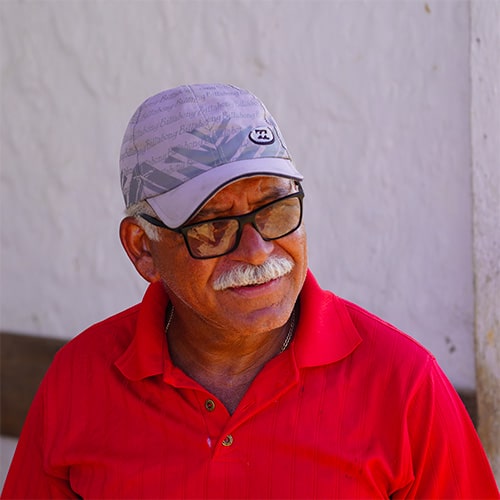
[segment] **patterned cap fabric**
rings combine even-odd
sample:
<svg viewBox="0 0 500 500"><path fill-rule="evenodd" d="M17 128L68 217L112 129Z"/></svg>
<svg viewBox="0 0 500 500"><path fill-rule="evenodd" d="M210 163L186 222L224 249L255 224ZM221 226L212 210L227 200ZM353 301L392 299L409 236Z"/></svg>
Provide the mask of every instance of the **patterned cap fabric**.
<svg viewBox="0 0 500 500"><path fill-rule="evenodd" d="M198 84L182 86L164 91L149 98L139 107L132 117L125 132L120 155L121 183L126 207L146 199L168 227L177 228L188 220L218 191L228 184L244 177L256 175L273 175L302 180L302 176L293 166L290 155L275 121L261 101L249 92L231 85L219 84Z"/></svg>

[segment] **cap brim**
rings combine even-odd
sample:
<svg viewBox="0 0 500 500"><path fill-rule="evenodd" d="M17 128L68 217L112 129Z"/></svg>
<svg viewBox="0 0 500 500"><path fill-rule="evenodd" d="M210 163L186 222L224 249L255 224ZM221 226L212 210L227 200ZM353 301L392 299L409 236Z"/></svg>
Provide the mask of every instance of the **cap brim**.
<svg viewBox="0 0 500 500"><path fill-rule="evenodd" d="M227 185L245 177L258 176L273 176L284 177L302 181L303 177L296 169L290 160L282 158L255 158L247 160L242 160L225 164L211 169L170 191L154 197L147 199L148 202L165 225L173 229L180 227L192 217L208 200Z"/></svg>

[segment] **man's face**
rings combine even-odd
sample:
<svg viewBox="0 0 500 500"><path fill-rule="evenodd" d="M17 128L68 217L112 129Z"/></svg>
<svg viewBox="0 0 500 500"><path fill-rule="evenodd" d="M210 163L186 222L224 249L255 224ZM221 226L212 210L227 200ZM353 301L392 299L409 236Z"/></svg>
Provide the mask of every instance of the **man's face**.
<svg viewBox="0 0 500 500"><path fill-rule="evenodd" d="M264 241L251 224L245 224L238 247L230 253L219 257L201 260L190 256L182 235L166 230L160 230L161 238L159 242L151 242L151 252L158 275L163 282L178 313L187 312L190 316L216 327L242 333L247 332L265 331L280 327L288 320L304 281L307 269L306 235L302 224L295 232L276 240ZM229 185L214 196L189 223L193 223L220 217L245 214L297 190L291 180L275 177L250 177ZM214 284L220 276L241 265L260 265L277 257L287 259L293 266L292 271L281 277L259 285L233 287L222 290L214 289Z"/></svg>

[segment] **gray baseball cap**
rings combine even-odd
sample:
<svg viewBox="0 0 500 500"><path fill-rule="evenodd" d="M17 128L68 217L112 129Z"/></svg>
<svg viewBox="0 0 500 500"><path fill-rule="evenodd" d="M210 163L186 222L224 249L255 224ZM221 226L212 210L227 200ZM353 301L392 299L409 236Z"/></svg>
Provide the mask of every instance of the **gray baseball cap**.
<svg viewBox="0 0 500 500"><path fill-rule="evenodd" d="M263 175L282 176L300 181L304 178L295 168L282 136L275 121L261 101L248 91L228 84L197 84L181 86L161 92L149 98L136 110L127 127L122 144L120 158L121 184L126 207L146 199L167 227L177 228L187 221L215 194L225 186L244 177Z"/></svg>

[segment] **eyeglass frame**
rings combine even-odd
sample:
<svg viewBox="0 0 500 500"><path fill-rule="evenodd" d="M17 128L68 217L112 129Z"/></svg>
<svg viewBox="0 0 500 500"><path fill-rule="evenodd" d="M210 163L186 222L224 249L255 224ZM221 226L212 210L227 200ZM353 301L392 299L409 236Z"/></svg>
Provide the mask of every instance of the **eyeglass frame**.
<svg viewBox="0 0 500 500"><path fill-rule="evenodd" d="M277 199L265 204L250 212L241 215L227 216L204 220L190 224L183 225L177 228L172 228L165 225L162 221L155 217L145 213L138 214L138 216L155 226L160 228L169 230L182 235L189 253L193 258L201 260L220 257L228 254L234 251L239 245L245 224L250 223L264 241L273 241L284 237L294 232L300 227L303 217L303 199L305 194L300 183L296 183L298 187L298 191ZM202 256L194 255L189 243L188 236L188 231L194 227L202 224L218 222L224 220L236 220L238 224L238 228L236 232L235 241L232 247L228 250L221 254L206 256ZM267 238L262 235L256 224L255 219L258 213L263 210L276 203L287 200L293 198L299 198L300 215L297 225L292 229L284 234L274 238Z"/></svg>

